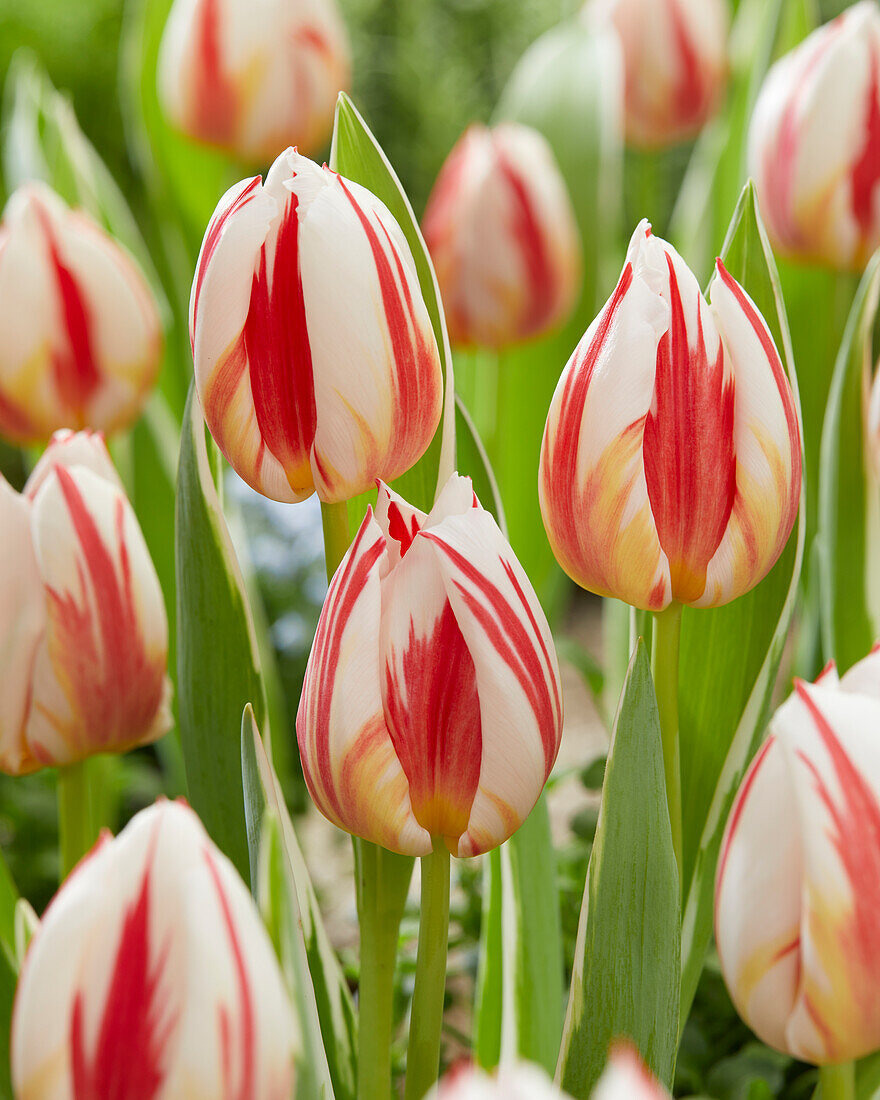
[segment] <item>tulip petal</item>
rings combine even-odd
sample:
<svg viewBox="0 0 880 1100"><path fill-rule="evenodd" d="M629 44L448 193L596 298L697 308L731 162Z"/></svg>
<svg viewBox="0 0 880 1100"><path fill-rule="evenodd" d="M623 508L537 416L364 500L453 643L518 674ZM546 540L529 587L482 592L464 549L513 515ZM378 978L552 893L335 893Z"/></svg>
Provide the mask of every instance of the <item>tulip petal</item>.
<svg viewBox="0 0 880 1100"><path fill-rule="evenodd" d="M380 687L381 576L386 569L385 538L369 509L356 537L333 579L322 611L304 681L296 725L304 774L313 800L324 815L339 827L392 850L416 856L431 852L431 838L413 816L407 780L385 720Z"/></svg>
<svg viewBox="0 0 880 1100"><path fill-rule="evenodd" d="M0 592L0 751L0 769L10 774L20 774L38 767L23 736L30 703L36 655L46 627L45 599L31 540L30 504L12 489L0 474L0 559L4 563Z"/></svg>
<svg viewBox="0 0 880 1100"><path fill-rule="evenodd" d="M800 434L793 398L778 354L767 326L750 297L719 261L710 290L712 312L733 367L735 380L734 444L736 459L736 494L728 528L708 568L706 589L697 606L715 606L729 601L754 587L776 562L787 541L799 506L801 481Z"/></svg>
<svg viewBox="0 0 880 1100"><path fill-rule="evenodd" d="M159 738L172 724L167 704L170 688L165 674L168 640L164 603L155 571L131 506L119 488L86 468L57 466L41 487L33 503L32 526L35 552L47 599L48 632L37 658L34 680L35 703L28 722L27 735L33 754L44 763L69 763L96 751L125 749Z"/></svg>
<svg viewBox="0 0 880 1100"><path fill-rule="evenodd" d="M380 482L377 497L375 519L386 539L386 551L389 567L394 569L409 549L415 536L423 527L427 518L426 514L412 506L382 482Z"/></svg>
<svg viewBox="0 0 880 1100"><path fill-rule="evenodd" d="M419 536L431 543L458 626L473 660L480 703L482 742L482 768L466 834L460 838L458 856L476 855L501 843L523 822L539 796L557 755L562 725L562 704L556 655L548 625L530 583L491 516L481 509L470 509L465 515L452 515Z"/></svg>
<svg viewBox="0 0 880 1100"><path fill-rule="evenodd" d="M39 459L31 472L22 494L30 501L34 500L42 486L57 466L61 465L68 469L79 467L88 469L122 491L122 484L108 451L102 434L89 431L73 432L69 430L62 430L54 433L49 446Z"/></svg>
<svg viewBox="0 0 880 1100"><path fill-rule="evenodd" d="M840 680L840 688L845 691L868 696L880 699L880 643L876 643L869 654L850 668Z"/></svg>

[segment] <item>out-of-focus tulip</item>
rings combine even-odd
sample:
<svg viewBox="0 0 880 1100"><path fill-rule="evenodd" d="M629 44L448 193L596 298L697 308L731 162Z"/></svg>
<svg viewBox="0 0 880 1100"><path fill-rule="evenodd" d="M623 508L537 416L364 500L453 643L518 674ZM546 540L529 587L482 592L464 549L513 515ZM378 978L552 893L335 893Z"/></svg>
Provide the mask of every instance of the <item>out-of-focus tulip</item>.
<svg viewBox="0 0 880 1100"><path fill-rule="evenodd" d="M307 152L317 151L330 135L338 92L348 87L350 63L348 41L335 0L175 0L164 33L159 54L158 87L161 103L172 124L196 140L221 147L247 162L270 161L285 147L295 144Z"/></svg>
<svg viewBox="0 0 880 1100"><path fill-rule="evenodd" d="M580 283L581 242L568 194L548 143L535 129L507 122L491 129L477 124L470 127L452 150L435 183L423 220L424 236L435 266L453 344L500 347L533 337L563 322L571 312Z"/></svg>
<svg viewBox="0 0 880 1100"><path fill-rule="evenodd" d="M170 728L170 685L166 675L168 629L162 593L144 539L100 436L90 433L59 432L35 468L21 496L13 491L0 475L0 558L5 564L0 586L0 771L18 775L46 765L66 765L96 752L121 751L155 740Z"/></svg>
<svg viewBox="0 0 880 1100"><path fill-rule="evenodd" d="M593 1100L664 1100L668 1100L669 1094L651 1074L642 1062L637 1052L629 1043L615 1042L609 1053L609 1060L603 1073L591 1095Z"/></svg>
<svg viewBox="0 0 880 1100"><path fill-rule="evenodd" d="M749 131L749 170L755 180L762 211L772 243L779 251L841 269L861 269L880 242L880 9L874 0L862 0L830 23L818 29L770 69L756 104Z"/></svg>
<svg viewBox="0 0 880 1100"><path fill-rule="evenodd" d="M536 802L556 757L561 733L562 703L556 655L549 628L530 583L491 515L480 507L469 480L453 474L427 517L381 484L376 512L369 509L353 544L331 582L307 668L297 721L297 732L306 781L318 808L339 827L394 851L421 856L431 851L433 837L459 856L477 855L502 843L518 828Z"/></svg>
<svg viewBox="0 0 880 1100"><path fill-rule="evenodd" d="M786 543L798 509L801 479L800 433L792 393L768 327L752 300L719 261L707 304L690 269L672 247L652 234L646 221L635 230L618 286L579 344L564 371L551 404L543 442L539 480L541 508L551 545L563 569L584 588L657 612L674 600L697 606L718 606L753 588L772 567Z"/></svg>
<svg viewBox="0 0 880 1100"><path fill-rule="evenodd" d="M586 18L600 25L611 23L618 33L623 51L625 75L625 126L627 142L635 147L654 148L670 145L693 137L715 112L721 100L727 77L727 39L729 20L727 0L587 0L583 10Z"/></svg>
<svg viewBox="0 0 880 1100"><path fill-rule="evenodd" d="M452 1068L429 1095L430 1100L568 1100L568 1096L557 1088L543 1069L535 1064L521 1062L501 1065L492 1076L473 1065L461 1065Z"/></svg>
<svg viewBox="0 0 880 1100"><path fill-rule="evenodd" d="M136 1096L151 1100L191 1100L195 1097L259 1100L287 1100L291 1095L296 1034L295 1019L271 944L252 899L231 863L213 844L193 811L185 803L161 801L138 814L115 840L106 832L61 887L31 942L22 967L14 1005L11 1042L12 1077L17 1100L74 1100Z"/></svg>
<svg viewBox="0 0 880 1100"><path fill-rule="evenodd" d="M300 501L316 491L323 502L338 502L373 487L377 478L394 479L413 465L430 444L441 415L443 381L438 350L409 247L388 208L369 191L289 149L275 161L263 186L259 177L239 183L223 196L205 234L192 289L190 323L196 381L206 421L221 450L242 478L261 494L284 502Z"/></svg>
<svg viewBox="0 0 880 1100"><path fill-rule="evenodd" d="M156 379L161 359L161 328L156 303L142 274L126 251L83 211L68 209L60 198L43 183L29 183L19 188L8 201L0 228L0 329L4 335L0 349L0 434L20 443L44 442L56 429L89 427L110 432L123 428L136 419Z"/></svg>
<svg viewBox="0 0 880 1100"><path fill-rule="evenodd" d="M848 1061L877 1050L880 1039L880 823L880 646L839 680L832 665L813 685L796 682L794 695L774 714L769 736L743 781L730 815L720 857L715 896L715 932L723 972L737 1010L763 1041L798 1058L818 1064Z"/></svg>

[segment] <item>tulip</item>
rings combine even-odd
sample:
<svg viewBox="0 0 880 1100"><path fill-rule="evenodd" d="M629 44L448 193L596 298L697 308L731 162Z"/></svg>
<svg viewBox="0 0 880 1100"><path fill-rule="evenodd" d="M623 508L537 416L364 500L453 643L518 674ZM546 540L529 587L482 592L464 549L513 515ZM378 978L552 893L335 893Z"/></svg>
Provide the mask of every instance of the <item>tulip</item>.
<svg viewBox="0 0 880 1100"><path fill-rule="evenodd" d="M297 733L306 781L319 810L340 828L402 854L427 855L438 838L457 856L473 856L501 844L519 827L537 800L556 757L561 732L562 706L557 662L549 627L527 578L491 515L480 507L468 478L452 475L427 517L381 484L376 511L369 509L354 541L331 582L307 668L297 720Z"/></svg>
<svg viewBox="0 0 880 1100"><path fill-rule="evenodd" d="M158 94L165 113L174 126L193 139L220 147L246 162L267 162L292 143L309 152L320 149L330 134L338 92L348 87L350 63L347 35L334 0L175 0L161 41L158 69Z"/></svg>
<svg viewBox="0 0 880 1100"><path fill-rule="evenodd" d="M96 752L120 752L154 740L170 729L170 684L165 674L168 643L167 619L160 586L134 512L124 494L100 435L65 432L56 435L19 496L0 475L0 556L5 564L0 584L0 621L4 638L0 646L0 771L18 775L46 765L68 765Z"/></svg>
<svg viewBox="0 0 880 1100"><path fill-rule="evenodd" d="M839 679L833 665L812 686L796 680L794 693L772 717L769 737L748 771L731 810L719 860L715 899L716 939L724 977L738 1011L763 1042L797 1058L821 1065L848 1061L878 1050L880 1043L880 821L880 646Z"/></svg>
<svg viewBox="0 0 880 1100"><path fill-rule="evenodd" d="M95 1100L138 1096L152 1100L190 1100L195 1097L288 1100L292 1093L296 1024L271 943L254 903L230 861L214 846L194 812L183 802L160 801L138 814L114 840L106 831L58 892L31 942L21 970L14 1004L11 1040L12 1079L17 1100Z"/></svg>
<svg viewBox="0 0 880 1100"><path fill-rule="evenodd" d="M125 428L137 418L156 379L161 359L161 328L155 300L140 271L123 248L83 211L71 210L43 183L29 183L15 191L6 206L0 231L0 327L4 335L0 351L0 433L19 444L46 441L56 429L89 427L110 432Z"/></svg>
<svg viewBox="0 0 880 1100"><path fill-rule="evenodd" d="M221 200L206 232L193 284L190 323L196 382L206 421L218 445L241 477L257 491L279 501L299 501L316 491L323 502L338 503L374 486L376 478L393 479L409 469L426 450L440 421L443 381L438 350L409 247L388 208L366 189L290 150L276 160L262 186L260 176L235 185Z"/></svg>
<svg viewBox="0 0 880 1100"><path fill-rule="evenodd" d="M625 75L625 130L628 143L635 147L660 148L694 137L716 111L722 99L727 73L726 53L729 16L727 0L587 0L583 10L586 18L597 25L613 25L622 45Z"/></svg>
<svg viewBox="0 0 880 1100"><path fill-rule="evenodd" d="M442 168L428 202L423 222L425 240L434 261L452 344L500 347L534 337L564 322L572 310L580 284L581 249L580 238L566 187L547 141L536 130L510 122L491 129L478 125L471 126L457 143Z"/></svg>
<svg viewBox="0 0 880 1100"><path fill-rule="evenodd" d="M756 103L748 137L748 157L771 242L781 252L841 269L861 270L880 242L880 10L874 0L864 0L814 32L770 69Z"/></svg>
<svg viewBox="0 0 880 1100"><path fill-rule="evenodd" d="M522 1062L503 1065L491 1076L475 1066L463 1065L453 1067L430 1094L431 1100L570 1100L554 1084L543 1069L535 1064Z"/></svg>
<svg viewBox="0 0 880 1100"><path fill-rule="evenodd" d="M775 562L786 543L798 509L801 478L800 431L792 394L772 337L756 306L719 259L710 292L711 305L702 297L695 277L672 246L652 235L647 222L641 222L632 238L618 287L579 344L562 375L551 404L543 441L539 480L540 503L548 537L562 567L580 586L656 612L675 602L706 607L726 603L757 585Z"/></svg>
<svg viewBox="0 0 880 1100"><path fill-rule="evenodd" d="M654 1078L642 1062L636 1050L627 1043L615 1042L609 1053L609 1060L601 1077L591 1095L593 1100L664 1100L668 1100L669 1094Z"/></svg>

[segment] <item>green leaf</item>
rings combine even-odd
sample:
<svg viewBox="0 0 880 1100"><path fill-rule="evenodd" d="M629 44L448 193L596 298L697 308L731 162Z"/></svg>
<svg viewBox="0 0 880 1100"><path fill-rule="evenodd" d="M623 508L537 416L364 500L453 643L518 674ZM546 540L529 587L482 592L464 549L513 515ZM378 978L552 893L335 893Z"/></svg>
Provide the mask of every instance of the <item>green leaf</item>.
<svg viewBox="0 0 880 1100"><path fill-rule="evenodd" d="M474 490L483 507L492 513L502 531L506 531L506 519L495 476L484 447L472 420L459 395L455 394L456 436L456 468L459 474L471 476Z"/></svg>
<svg viewBox="0 0 880 1100"><path fill-rule="evenodd" d="M484 1069L491 1070L499 1064L501 1053L503 1002L503 971L502 886L501 849L494 849L483 858L481 933L475 996L473 1050L475 1062Z"/></svg>
<svg viewBox="0 0 880 1100"><path fill-rule="evenodd" d="M712 902L715 868L727 815L746 768L761 739L795 603L803 556L805 533L804 489L796 527L775 566L752 591L724 606L707 610L684 608L682 630L679 707L683 803L683 892L686 902L682 919L683 1020L696 988L712 928ZM791 342L775 264L756 205L753 187L748 183L741 196L722 253L727 269L746 289L765 318L786 368L798 410L798 386L792 363Z"/></svg>
<svg viewBox="0 0 880 1100"><path fill-rule="evenodd" d="M240 727L242 709L250 701L261 723L265 718L265 701L255 634L243 583L212 475L210 454L218 455L213 442L207 443L200 404L191 387L183 425L178 476L175 541L176 552L178 700L181 738L190 801L213 839L247 880L250 873L241 778Z"/></svg>
<svg viewBox="0 0 880 1100"><path fill-rule="evenodd" d="M614 727L597 830L588 870L576 949L575 966L560 1056L559 1075L562 1088L578 1100L586 1100L602 1071L611 1041L625 1036L633 1040L654 1075L671 1087L679 1033L679 886L667 807L659 719L646 648L639 640L630 665Z"/></svg>
<svg viewBox="0 0 880 1100"><path fill-rule="evenodd" d="M835 366L822 437L819 509L819 546L822 589L822 619L825 655L836 660L841 673L867 654L880 629L880 568L875 558L880 549L880 485L871 468L871 457L866 432L867 402L874 370L873 333L880 303L880 251L868 265L855 298Z"/></svg>
<svg viewBox="0 0 880 1100"><path fill-rule="evenodd" d="M452 363L445 321L434 269L411 205L393 168L365 122L347 95L340 93L337 105L329 165L348 179L361 184L383 201L397 221L408 243L414 259L421 289L431 321L440 355L445 387L444 410L441 422L429 447L417 464L393 483L394 489L408 501L426 512L432 507L437 490L445 483L454 468L455 434L454 385ZM350 524L355 530L363 518L366 497L358 497L350 505Z"/></svg>
<svg viewBox="0 0 880 1100"><path fill-rule="evenodd" d="M312 1071L320 1081L328 1076L332 1081L332 1093L340 1100L354 1100L356 1092L357 1025L353 1004L343 973L326 934L317 901L276 774L269 759L251 708L247 708L242 719L241 757L252 868L257 867L257 852L264 845L260 838L260 825L267 811L277 823L280 859L288 889L283 904L288 912L286 956L291 962L294 987ZM264 879L261 850L258 882Z"/></svg>

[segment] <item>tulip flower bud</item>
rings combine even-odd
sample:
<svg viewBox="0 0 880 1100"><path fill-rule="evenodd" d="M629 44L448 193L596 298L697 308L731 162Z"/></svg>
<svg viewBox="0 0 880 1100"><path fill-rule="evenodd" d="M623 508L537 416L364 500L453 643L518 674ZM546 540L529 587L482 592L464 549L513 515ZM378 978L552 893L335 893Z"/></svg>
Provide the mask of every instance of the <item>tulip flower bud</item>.
<svg viewBox="0 0 880 1100"><path fill-rule="evenodd" d="M0 477L0 555L6 566L0 581L0 619L4 637L0 645L0 771L18 775L44 766L69 764L97 752L120 752L156 739L170 729L170 684L166 675L168 633L165 607L159 583L135 515L122 489L101 437L90 433L59 432L35 468L21 496Z"/></svg>
<svg viewBox="0 0 880 1100"><path fill-rule="evenodd" d="M565 321L574 305L580 283L581 243L568 193L547 141L540 133L520 124L506 123L492 129L473 124L453 148L437 179L423 218L424 236L435 266L452 343L497 348L533 337Z"/></svg>
<svg viewBox="0 0 880 1100"><path fill-rule="evenodd" d="M191 1100L195 1097L287 1100L291 1095L297 1026L273 949L252 898L230 862L212 843L194 812L183 802L160 801L138 814L114 840L106 831L58 891L31 942L21 970L14 1004L11 1040L12 1079L17 1100L70 1100L135 1096L160 1100Z"/></svg>
<svg viewBox="0 0 880 1100"><path fill-rule="evenodd" d="M615 1042L611 1048L607 1065L599 1081L591 1094L592 1100L664 1100L669 1098L669 1094L651 1074L642 1062L637 1052L629 1043Z"/></svg>
<svg viewBox="0 0 880 1100"><path fill-rule="evenodd" d="M501 844L519 827L537 800L556 757L561 733L562 705L557 660L548 624L526 575L490 514L480 507L468 478L452 475L427 517L381 484L376 512L369 508L355 540L331 582L306 671L297 720L297 733L306 781L319 810L340 828L397 852L424 856L436 838L458 856L477 855Z"/></svg>
<svg viewBox="0 0 880 1100"><path fill-rule="evenodd" d="M798 509L801 479L800 433L793 397L772 337L757 307L719 260L707 303L690 269L670 245L652 235L647 222L642 222L633 236L619 285L576 349L562 375L550 407L542 448L539 482L541 509L550 542L562 567L580 586L656 612L676 601L702 607L722 605L754 587L772 567L786 543Z"/></svg>
<svg viewBox="0 0 880 1100"><path fill-rule="evenodd" d="M715 898L716 939L724 977L739 1013L764 1042L797 1058L818 1064L855 1060L880 1048L880 953L880 700L880 646L839 680L833 665L812 685L796 681L794 694L778 709L770 724L770 736L748 770L730 813L719 862Z"/></svg>
<svg viewBox="0 0 880 1100"><path fill-rule="evenodd" d="M694 137L720 105L726 81L729 16L727 0L587 0L583 10L586 18L600 25L610 23L618 33L623 51L625 75L625 129L627 142L634 147L660 148Z"/></svg>
<svg viewBox="0 0 880 1100"><path fill-rule="evenodd" d="M158 94L165 113L174 126L193 139L220 147L246 162L268 162L293 143L308 152L319 150L330 134L338 92L348 87L350 63L347 35L334 0L174 0L162 40L158 66Z"/></svg>
<svg viewBox="0 0 880 1100"><path fill-rule="evenodd" d="M19 188L8 201L0 228L0 328L4 335L0 351L0 433L19 444L47 440L56 429L89 427L110 432L127 427L137 418L157 376L161 355L161 328L155 300L143 276L123 248L83 211L71 210L43 183L29 183Z"/></svg>
<svg viewBox="0 0 880 1100"><path fill-rule="evenodd" d="M429 1094L430 1100L569 1100L568 1096L560 1091L542 1068L534 1064L522 1062L502 1065L491 1076L475 1066L463 1065L453 1067Z"/></svg>
<svg viewBox="0 0 880 1100"><path fill-rule="evenodd" d="M196 382L207 425L231 465L256 491L279 501L299 501L316 491L323 502L340 502L372 487L378 477L391 480L409 469L427 449L441 418L443 380L438 350L410 251L401 230L384 204L366 189L290 150L278 157L262 186L259 177L237 184L221 199L205 235L192 289L190 320Z"/></svg>
<svg viewBox="0 0 880 1100"><path fill-rule="evenodd" d="M820 27L770 69L756 103L749 131L748 158L770 239L777 250L801 258L825 263L836 269L861 270L880 242L880 10L874 0L861 0L827 25Z"/></svg>

